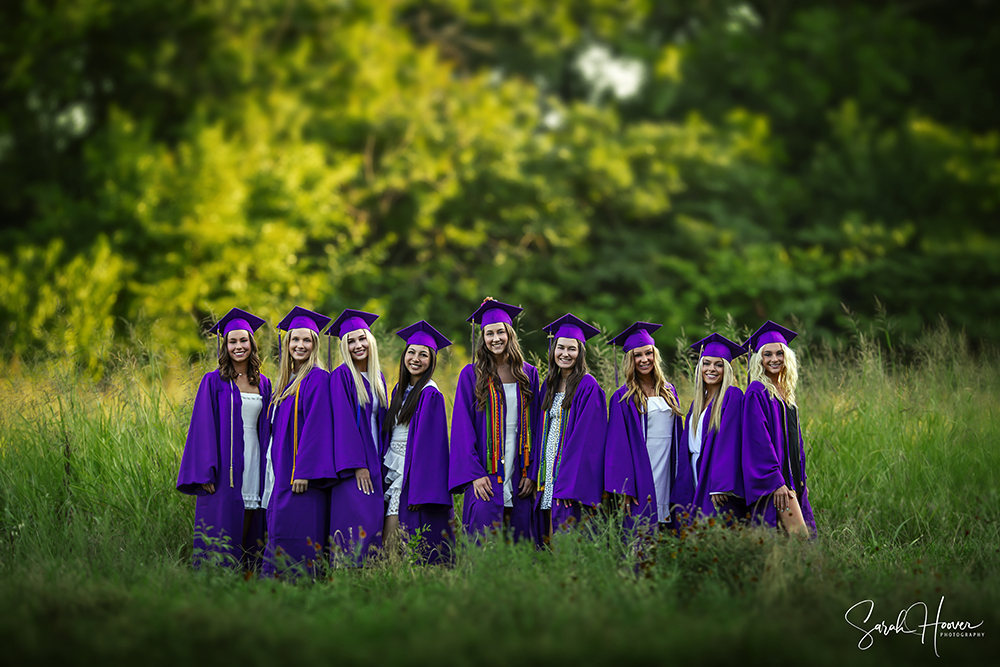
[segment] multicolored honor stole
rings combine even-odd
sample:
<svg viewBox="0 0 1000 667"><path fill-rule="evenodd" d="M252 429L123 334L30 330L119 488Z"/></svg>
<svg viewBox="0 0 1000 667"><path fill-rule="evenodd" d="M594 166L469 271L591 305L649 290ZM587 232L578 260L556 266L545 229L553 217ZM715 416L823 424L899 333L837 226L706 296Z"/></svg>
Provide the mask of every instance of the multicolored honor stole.
<svg viewBox="0 0 1000 667"><path fill-rule="evenodd" d="M542 430L543 438L541 456L541 463L539 471L539 491L544 491L546 484L546 470L548 434L551 426L551 421L550 414L547 410L544 417ZM561 460L562 448L564 433L564 426L567 420L569 408L561 408L557 421L558 435L557 444L557 452L553 467L552 481L553 485L558 475L558 471Z"/></svg>
<svg viewBox="0 0 1000 667"><path fill-rule="evenodd" d="M506 403L503 389L491 378L488 386L489 398L486 435L486 447L488 474L498 474L498 483L505 482L498 473L501 468L501 458L504 448ZM530 403L524 400L519 382L517 388L518 409L520 426L518 448L522 458L523 474L527 475L530 459L531 448Z"/></svg>

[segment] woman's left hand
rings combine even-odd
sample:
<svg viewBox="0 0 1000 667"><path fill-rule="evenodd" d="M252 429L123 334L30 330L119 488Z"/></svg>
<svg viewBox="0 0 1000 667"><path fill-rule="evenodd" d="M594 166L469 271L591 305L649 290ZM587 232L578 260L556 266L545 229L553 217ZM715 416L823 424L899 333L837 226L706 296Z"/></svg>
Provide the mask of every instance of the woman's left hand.
<svg viewBox="0 0 1000 667"><path fill-rule="evenodd" d="M728 494L711 494L711 498L713 505L717 509L721 509L726 503L728 498Z"/></svg>
<svg viewBox="0 0 1000 667"><path fill-rule="evenodd" d="M296 494L300 494L305 492L308 488L308 479L297 479L292 481L292 492Z"/></svg>
<svg viewBox="0 0 1000 667"><path fill-rule="evenodd" d="M520 483L518 496L522 498L526 498L533 494L535 490L535 483L530 478L525 477L521 479Z"/></svg>
<svg viewBox="0 0 1000 667"><path fill-rule="evenodd" d="M367 468L358 468L354 470L358 489L366 495L371 495L373 492L373 487L369 471Z"/></svg>

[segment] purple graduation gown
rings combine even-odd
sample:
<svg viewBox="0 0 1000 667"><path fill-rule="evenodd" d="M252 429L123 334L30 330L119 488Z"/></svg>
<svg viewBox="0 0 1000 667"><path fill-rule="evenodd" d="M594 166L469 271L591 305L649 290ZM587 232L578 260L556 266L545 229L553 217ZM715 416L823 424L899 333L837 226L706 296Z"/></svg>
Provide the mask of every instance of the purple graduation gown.
<svg viewBox="0 0 1000 667"><path fill-rule="evenodd" d="M315 366L300 382L297 411L295 394L288 396L277 406L271 408L273 436L271 454L274 477L274 486L267 510L268 541L264 569L264 575L282 573L286 562L311 562L319 554L315 544L325 545L328 533L329 486L335 476L331 446L332 432L329 407L329 372ZM307 490L300 494L292 493L292 479L305 479L309 481ZM298 439L296 453L295 435Z"/></svg>
<svg viewBox="0 0 1000 667"><path fill-rule="evenodd" d="M194 564L196 568L204 558L205 550L232 555L231 565L241 561L248 566L264 536L262 511L255 511L245 541L243 535L245 510L242 489L244 466L244 449L241 393L235 383L223 379L219 369L204 375L195 399L191 420L177 481L177 491L197 496L195 513ZM271 398L271 383L261 374L259 385L263 408L256 424L260 454L260 487L263 491L264 451L271 431L266 410ZM198 533L223 541L208 547ZM201 485L210 483L216 486L215 494L209 494Z"/></svg>
<svg viewBox="0 0 1000 667"><path fill-rule="evenodd" d="M723 397L722 410L719 429L709 430L707 421L703 429L696 485L691 465L691 455L688 444L690 430L698 428L698 420L712 412L714 400L707 405L700 416L692 416L693 404L689 410L682 438L682 467L679 471L677 494L671 494L678 504L686 507L693 517L699 509L704 516L724 515L731 511L735 520L746 520L747 511L742 473L741 442L743 391L735 386L730 386ZM716 509L711 500L711 493L726 493L731 495L722 508Z"/></svg>
<svg viewBox="0 0 1000 667"><path fill-rule="evenodd" d="M474 364L464 366L459 376L453 412L449 472L449 487L452 494L464 493L463 524L467 533L471 535L503 525L504 505L503 481L505 476L503 463L495 474L487 474L487 450L488 410L478 411L475 394L476 374ZM519 413L516 436L519 441L522 428L531 427L531 447L527 469L522 464L520 451L512 474L513 502L510 524L515 540L532 537L534 497L520 498L517 493L523 476L537 482L541 395L538 386L539 378L537 368L524 362L523 369L528 378L532 395L529 407L529 424L523 424ZM482 501L475 497L472 481L486 476L490 479L494 493L490 501ZM505 400L500 406L502 431L506 412ZM521 403L522 392L518 386L518 398Z"/></svg>
<svg viewBox="0 0 1000 667"><path fill-rule="evenodd" d="M638 500L639 506L632 508L630 526L642 521L652 525L671 522L671 516L660 517L649 453L646 447L647 415L641 414L633 399L622 401L629 388L623 384L613 395L609 404L609 421L605 462L605 489L611 493L630 496ZM682 465L690 465L682 447L687 443L682 441L684 419L682 415L674 414L668 470L672 498L678 485L678 474ZM670 386L671 393L677 398L676 390Z"/></svg>
<svg viewBox="0 0 1000 667"><path fill-rule="evenodd" d="M581 505L593 508L601 503L604 489L605 448L608 423L606 395L594 377L587 373L579 382L571 405L565 415L561 438L553 468L554 480L545 481L553 484L551 524L556 531L572 517L578 522L581 518ZM535 509L539 522L536 533L539 540L548 533L549 525L543 525L541 510L542 492L540 487L536 498ZM546 463L542 451L546 447L547 433L538 432L538 469ZM538 391L543 402L547 389L547 379ZM572 501L570 505L558 505L555 500ZM544 424L544 413L539 420Z"/></svg>
<svg viewBox="0 0 1000 667"><path fill-rule="evenodd" d="M743 442L743 481L746 492L746 500L752 511L753 520L777 527L778 518L771 496L782 485L794 488L785 436L784 405L779 399L772 397L764 385L756 380L748 388L744 400L742 434ZM796 489L804 520L812 534L816 535L816 525L808 497L808 487L806 483L804 443L799 429L796 442L791 445L799 447L800 475L804 489Z"/></svg>
<svg viewBox="0 0 1000 667"><path fill-rule="evenodd" d="M454 532L451 522L454 516L453 502L448 483L449 459L449 444L444 397L436 387L428 385L423 388L408 426L405 458L398 517L401 527L409 532L426 527L422 535L426 545L423 555L427 563L449 562L451 555L451 546L454 540ZM387 447L391 437L392 426L387 424L384 430L383 453ZM397 383L393 394L401 389Z"/></svg>
<svg viewBox="0 0 1000 667"><path fill-rule="evenodd" d="M372 433L371 422L375 401L369 380L363 378L369 400L365 406L360 407L353 375L346 364L341 364L330 375L330 398L333 415L333 457L338 479L330 491L330 518L329 533L338 547L345 553L352 554L359 548L361 558L380 548L385 510L381 442L376 442ZM372 495L365 495L357 486L355 468L368 468L373 490ZM376 414L376 422L380 431L387 407L379 405ZM384 377L379 380L385 385Z"/></svg>

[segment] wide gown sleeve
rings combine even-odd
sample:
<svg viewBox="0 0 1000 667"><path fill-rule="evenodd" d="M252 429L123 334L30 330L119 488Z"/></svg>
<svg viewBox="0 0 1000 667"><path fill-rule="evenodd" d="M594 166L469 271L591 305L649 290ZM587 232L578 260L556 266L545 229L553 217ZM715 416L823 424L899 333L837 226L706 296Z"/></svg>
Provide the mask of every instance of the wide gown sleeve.
<svg viewBox="0 0 1000 667"><path fill-rule="evenodd" d="M631 402L620 400L624 393L620 388L612 396L609 406L609 418L606 442L605 463L605 488L608 492L636 497L636 472L634 468L632 447L635 446L630 439L627 426L627 413L632 407Z"/></svg>
<svg viewBox="0 0 1000 667"><path fill-rule="evenodd" d="M752 504L761 498L774 492L785 482L781 470L778 444L774 441L768 427L769 400L766 392L749 388L744 398L742 433L743 441L743 466L745 497L748 504Z"/></svg>
<svg viewBox="0 0 1000 667"><path fill-rule="evenodd" d="M332 429L330 411L328 374L320 368L313 368L303 380L299 393L299 412L297 416L301 425L297 455L294 462L294 479L308 479L313 485L322 486L331 484L335 478L331 440ZM294 400L293 396L284 400Z"/></svg>
<svg viewBox="0 0 1000 667"><path fill-rule="evenodd" d="M360 428L370 428L362 412L362 423L358 424L358 405L356 385L350 372L342 365L331 374L330 383L330 397L333 420L333 429L332 444L334 455L334 463L337 474L340 478L352 477L356 468L368 468L364 438Z"/></svg>
<svg viewBox="0 0 1000 667"><path fill-rule="evenodd" d="M408 502L413 505L430 504L452 506L452 500L449 488L449 448L446 415L443 394L432 387L425 387L422 391L417 408L411 421L408 439L413 446L408 448L408 456L411 456ZM412 472L419 469L420 475L413 475Z"/></svg>
<svg viewBox="0 0 1000 667"><path fill-rule="evenodd" d="M216 398L218 384L214 380L215 372L204 375L195 398L191 420L177 480L177 490L183 493L197 496L208 495L201 484L218 484L218 470L220 465L219 442L219 408Z"/></svg>
<svg viewBox="0 0 1000 667"><path fill-rule="evenodd" d="M601 503L603 493L605 448L607 432L607 410L604 392L592 375L586 375L579 384L569 412L568 423L564 433L561 457L553 497L566 500L574 500L590 505Z"/></svg>
<svg viewBox="0 0 1000 667"><path fill-rule="evenodd" d="M470 364L461 371L456 392L452 421L449 473L449 486L451 493L461 493L469 483L487 475L486 471L482 465L477 445L477 437L475 422L477 418L474 393L475 379L475 368Z"/></svg>

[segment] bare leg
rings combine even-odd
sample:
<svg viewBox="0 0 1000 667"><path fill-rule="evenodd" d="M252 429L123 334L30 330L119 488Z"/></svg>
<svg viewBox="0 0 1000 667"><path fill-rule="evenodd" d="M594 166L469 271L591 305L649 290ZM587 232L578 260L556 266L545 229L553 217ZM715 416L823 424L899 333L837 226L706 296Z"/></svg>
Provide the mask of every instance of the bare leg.
<svg viewBox="0 0 1000 667"><path fill-rule="evenodd" d="M383 540L385 549L390 556L398 555L400 553L401 543L399 532L399 520L398 515L385 516L383 532Z"/></svg>
<svg viewBox="0 0 1000 667"><path fill-rule="evenodd" d="M793 493L789 499L787 510L783 512L779 510L778 515L782 525L790 535L801 535L805 537L809 537L809 530L805 523L799 502Z"/></svg>

